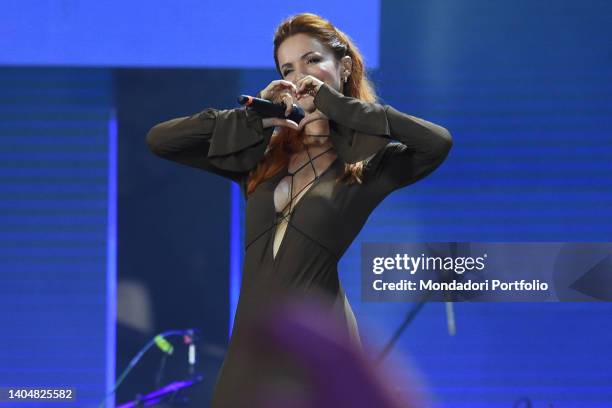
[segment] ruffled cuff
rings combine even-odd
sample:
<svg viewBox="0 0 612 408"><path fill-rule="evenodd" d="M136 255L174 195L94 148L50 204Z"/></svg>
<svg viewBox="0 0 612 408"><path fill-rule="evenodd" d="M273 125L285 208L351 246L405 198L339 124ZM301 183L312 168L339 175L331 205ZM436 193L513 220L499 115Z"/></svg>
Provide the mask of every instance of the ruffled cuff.
<svg viewBox="0 0 612 408"><path fill-rule="evenodd" d="M330 119L333 131L329 135L341 160L345 163L355 163L366 159L377 153L390 142L390 130L384 107L378 104L365 102L355 98L345 96L324 83L315 96L314 103L317 108Z"/></svg>
<svg viewBox="0 0 612 408"><path fill-rule="evenodd" d="M241 109L223 110L217 111L214 129L213 129L207 158L215 166L223 170L236 171L251 171L263 157L273 132L273 127L264 130L261 117L250 109L240 108Z"/></svg>

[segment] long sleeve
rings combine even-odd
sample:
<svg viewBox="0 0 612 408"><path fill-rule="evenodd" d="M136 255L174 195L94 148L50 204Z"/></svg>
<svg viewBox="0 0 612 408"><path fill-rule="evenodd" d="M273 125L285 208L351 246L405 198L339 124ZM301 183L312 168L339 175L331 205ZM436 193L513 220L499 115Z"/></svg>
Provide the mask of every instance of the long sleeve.
<svg viewBox="0 0 612 408"><path fill-rule="evenodd" d="M385 138L383 145L365 147L360 151L351 153L360 157L369 156L366 167L369 179L383 184L385 189L389 191L406 186L428 175L440 165L447 156L452 146L452 137L448 130L443 127L413 116L398 111L391 106L365 102L356 98L347 97L323 83L314 99L315 106L331 120L359 135L361 140ZM354 149L359 144L354 137L352 143ZM388 143L396 139L399 143ZM362 140L361 145L366 146Z"/></svg>
<svg viewBox="0 0 612 408"><path fill-rule="evenodd" d="M227 110L218 110L209 108L199 113L189 116L172 119L158 124L151 128L146 137L146 142L150 150L157 155L163 158L211 172L236 181L242 181L263 156L270 140L273 128L263 129L261 117L251 110L242 108Z"/></svg>

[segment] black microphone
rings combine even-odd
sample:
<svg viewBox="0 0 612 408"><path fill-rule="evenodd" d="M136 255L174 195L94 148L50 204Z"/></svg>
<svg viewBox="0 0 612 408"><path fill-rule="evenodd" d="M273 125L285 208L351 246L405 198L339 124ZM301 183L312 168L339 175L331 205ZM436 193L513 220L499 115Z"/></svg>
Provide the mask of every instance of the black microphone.
<svg viewBox="0 0 612 408"><path fill-rule="evenodd" d="M285 113L286 107L284 103L277 104L265 99L255 97L246 95L240 95L238 98L238 102L242 105L253 108L252 109L263 117L268 117L285 118L293 121L299 124L299 123L305 116L304 110L299 106L295 104L292 105L292 110L289 116L285 117Z"/></svg>

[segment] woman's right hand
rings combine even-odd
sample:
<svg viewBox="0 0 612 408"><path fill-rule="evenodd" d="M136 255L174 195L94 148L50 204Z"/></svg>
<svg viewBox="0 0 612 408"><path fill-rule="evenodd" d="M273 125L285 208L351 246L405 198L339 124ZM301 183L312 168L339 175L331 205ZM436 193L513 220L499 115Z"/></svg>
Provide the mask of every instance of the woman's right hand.
<svg viewBox="0 0 612 408"><path fill-rule="evenodd" d="M265 88L260 93L260 97L276 103L284 103L286 107L285 116L288 116L292 110L292 106L297 99L297 87L292 82L284 80L274 80ZM296 122L282 118L263 118L262 120L264 129L271 126L283 126L298 130L298 125Z"/></svg>

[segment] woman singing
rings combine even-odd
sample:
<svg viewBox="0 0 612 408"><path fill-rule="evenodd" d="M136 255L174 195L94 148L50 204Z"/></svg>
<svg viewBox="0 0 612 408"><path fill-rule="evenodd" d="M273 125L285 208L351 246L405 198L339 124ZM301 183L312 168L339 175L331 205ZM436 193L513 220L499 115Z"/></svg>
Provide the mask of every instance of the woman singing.
<svg viewBox="0 0 612 408"><path fill-rule="evenodd" d="M249 108L222 110L209 108L191 116L174 119L155 125L147 135L148 146L158 156L217 174L239 183L246 199L246 228L244 265L240 296L231 340L214 392L213 407L239 407L250 405L255 395L273 384L289 390L299 389L306 381L282 356L263 352L249 332L259 316L289 293L324 292L331 298L330 309L342 316L342 327L358 348L360 344L356 321L338 278L337 264L372 212L388 194L427 176L444 161L452 145L451 135L445 128L398 111L390 106L376 103L376 96L367 78L362 56L348 36L318 15L305 13L288 18L277 28L274 39L274 55L276 67L281 79L273 81L259 93L260 97L276 102L284 102L288 113L293 102L305 109L306 117L298 124L287 119L261 117Z"/></svg>

